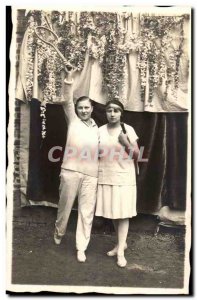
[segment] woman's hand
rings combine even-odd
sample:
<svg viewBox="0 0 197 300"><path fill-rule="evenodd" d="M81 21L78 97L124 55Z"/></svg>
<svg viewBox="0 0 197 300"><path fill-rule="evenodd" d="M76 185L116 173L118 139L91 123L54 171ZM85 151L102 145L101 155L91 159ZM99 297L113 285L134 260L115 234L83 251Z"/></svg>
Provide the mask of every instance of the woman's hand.
<svg viewBox="0 0 197 300"><path fill-rule="evenodd" d="M118 137L118 139L122 146L129 147L131 146L128 139L127 134L124 134L121 130L121 132Z"/></svg>
<svg viewBox="0 0 197 300"><path fill-rule="evenodd" d="M121 145L125 147L125 151L130 155L132 152L132 158L137 161L138 159L139 154L139 150L138 145L136 141L132 142L129 140L127 134L124 134L121 130L121 132L118 137L119 141L121 144Z"/></svg>

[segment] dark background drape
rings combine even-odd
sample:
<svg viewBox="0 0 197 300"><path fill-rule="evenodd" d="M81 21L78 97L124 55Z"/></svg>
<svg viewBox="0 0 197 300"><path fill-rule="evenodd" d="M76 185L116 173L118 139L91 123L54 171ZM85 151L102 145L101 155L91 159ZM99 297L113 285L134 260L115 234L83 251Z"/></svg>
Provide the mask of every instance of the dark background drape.
<svg viewBox="0 0 197 300"><path fill-rule="evenodd" d="M148 162L139 162L140 173L137 177L137 209L139 213L153 213L165 205L180 210L185 210L186 206L186 182L187 150L187 113L163 113L131 112L125 111L123 119L125 123L133 126L139 138L138 142L139 146L144 146L144 152L143 157L148 158ZM50 162L48 159L48 152L52 147L57 146L63 147L62 153L57 150L56 153L57 157L62 157L66 141L67 127L62 107L58 105L47 105L46 116L46 121L47 133L46 138L42 141L41 134L40 102L34 98L30 103L30 133L29 156L29 167L27 191L27 199L35 202L46 201L54 204L58 204L59 182L59 177L61 162ZM105 125L106 121L104 106L94 102L94 111L92 116L96 122L98 126Z"/></svg>

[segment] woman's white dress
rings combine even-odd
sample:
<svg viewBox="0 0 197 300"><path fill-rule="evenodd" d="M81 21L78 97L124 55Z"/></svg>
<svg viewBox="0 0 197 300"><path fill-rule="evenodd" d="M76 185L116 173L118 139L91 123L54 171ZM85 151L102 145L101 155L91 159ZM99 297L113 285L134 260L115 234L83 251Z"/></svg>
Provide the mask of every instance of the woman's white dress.
<svg viewBox="0 0 197 300"><path fill-rule="evenodd" d="M98 185L97 197L96 212L94 215L112 219L129 218L136 216L136 177L134 160L124 151L124 147L119 143L118 138L121 130L114 135L109 135L107 124L99 128L99 140L100 138L99 146L100 154L99 162ZM126 131L130 141L133 142L139 138L132 127L126 124L125 125Z"/></svg>

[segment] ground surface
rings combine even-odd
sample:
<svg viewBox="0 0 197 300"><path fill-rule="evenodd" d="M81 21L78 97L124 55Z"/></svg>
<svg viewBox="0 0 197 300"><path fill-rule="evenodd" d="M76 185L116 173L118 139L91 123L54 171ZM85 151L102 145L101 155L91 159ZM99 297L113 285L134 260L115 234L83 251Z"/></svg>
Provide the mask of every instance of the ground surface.
<svg viewBox="0 0 197 300"><path fill-rule="evenodd" d="M184 248L184 233L180 232L161 230L156 238L153 234L152 230L147 231L133 228L129 233L128 240L128 248L125 253L128 263L126 268L119 268L116 264L116 258L105 255L107 251L112 249L115 242L115 238L114 234L97 233L93 232L87 254L87 259L86 263L78 263L76 259L75 242L75 232L71 229L64 238L60 246L53 244L53 228L52 224L28 224L24 223L19 226L14 226L13 247L12 282L15 284L58 285L97 286L136 287L169 288L183 288Z"/></svg>

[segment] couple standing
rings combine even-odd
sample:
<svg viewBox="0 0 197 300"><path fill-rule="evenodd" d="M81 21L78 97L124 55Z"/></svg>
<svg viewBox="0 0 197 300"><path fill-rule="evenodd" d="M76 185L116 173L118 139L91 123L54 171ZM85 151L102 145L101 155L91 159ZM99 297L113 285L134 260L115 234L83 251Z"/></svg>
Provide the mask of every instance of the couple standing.
<svg viewBox="0 0 197 300"><path fill-rule="evenodd" d="M70 149L77 149L77 152L82 153L84 148L88 149L92 152L103 150L98 159L90 159L74 157L64 154L60 177L60 197L58 207L57 219L55 225L54 242L59 245L66 231L68 220L76 197L78 196L78 217L76 235L77 258L79 262L85 262L86 258L85 252L89 243L94 215L112 219L115 229L117 237L117 243L115 247L107 253L108 257L117 255L117 265L121 267L125 267L127 263L124 254L124 250L128 247L126 242L129 226L129 218L136 216L136 181L134 160L128 158L132 151L133 157L138 156L139 149L136 141L138 138L134 130L131 126L125 124L126 133L123 133L121 126L121 119L124 108L121 102L114 100L109 101L106 105L106 112L108 123L98 129L97 125L91 117L93 107L90 99L86 96L78 98L74 107L73 99L72 80L69 75L64 82L64 101L63 106L68 127L66 147ZM105 148L107 153L111 155L104 155Z"/></svg>

